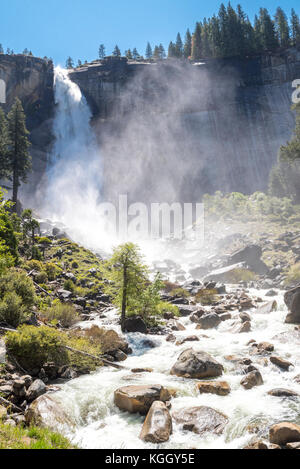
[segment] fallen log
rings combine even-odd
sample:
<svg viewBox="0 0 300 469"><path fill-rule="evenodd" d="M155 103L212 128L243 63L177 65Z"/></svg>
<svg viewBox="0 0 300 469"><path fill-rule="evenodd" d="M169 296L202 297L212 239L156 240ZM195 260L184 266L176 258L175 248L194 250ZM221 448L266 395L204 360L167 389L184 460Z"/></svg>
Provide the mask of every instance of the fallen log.
<svg viewBox="0 0 300 469"><path fill-rule="evenodd" d="M4 398L0 396L0 403L4 405L4 407L9 408L10 408L14 411L12 412L19 412L24 413L24 412L21 408L14 404Z"/></svg>
<svg viewBox="0 0 300 469"><path fill-rule="evenodd" d="M119 369L126 369L126 367L125 367L109 361L101 357L98 357L82 351L72 348L68 346L64 346L62 347L72 352L81 354L87 356L105 364L116 368Z"/></svg>

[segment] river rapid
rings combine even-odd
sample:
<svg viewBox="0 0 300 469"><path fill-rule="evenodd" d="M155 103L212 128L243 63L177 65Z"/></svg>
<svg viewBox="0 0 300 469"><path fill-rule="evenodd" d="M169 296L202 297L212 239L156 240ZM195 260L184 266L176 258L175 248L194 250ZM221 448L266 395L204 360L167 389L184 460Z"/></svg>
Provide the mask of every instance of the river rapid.
<svg viewBox="0 0 300 469"><path fill-rule="evenodd" d="M186 327L186 331L174 332L177 338L195 335L199 337L199 342L188 342L179 346L166 341L166 336L131 333L124 335L134 352L123 363L125 370L104 367L90 375L80 377L61 386L61 390L53 394L53 398L60 404L74 422L74 427L64 428L64 433L79 447L89 449L137 449L141 448L182 449L201 449L242 448L256 436L248 430L259 426L259 436L263 436L271 425L280 421L292 421L300 424L300 397L292 398L281 398L268 395L268 391L275 388L286 388L300 393L300 385L292 379L300 373L300 346L299 339L281 340L280 334L288 331L292 332L295 326L283 323L287 312L282 293L278 292L278 296L274 297L278 304L278 309L269 314L259 314L249 310L251 321L251 332L238 334L232 333L232 320L224 321L216 329L196 330L196 326L188 317L180 318L180 322ZM202 436L180 429L173 421L173 433L168 442L160 445L146 443L138 438L145 418L139 415L121 411L113 404L114 391L120 387L135 384L160 384L176 390L178 394L171 401L172 406L171 411L194 406L209 406L226 414L230 419L222 436L209 434ZM181 352L189 347L209 353L224 366L224 374L219 379L226 381L230 384L231 392L228 396L219 396L211 394L200 394L196 387L197 380L181 378L170 375L170 370ZM226 359L226 355L235 355L241 358L250 357L261 373L264 381L263 385L245 391L240 382L244 375L234 364ZM247 343L253 339L257 342L267 341L272 343L275 348L273 355L279 356L288 360L295 365L288 371L282 371L268 360L267 366L260 355L248 355L251 348ZM111 310L105 319L96 319L92 322L82 323L82 327L89 327L93 324L115 330L121 334L118 324L118 316L116 310ZM131 373L131 368L152 368L154 372L137 374ZM266 291L250 290L251 295L259 296L266 301L271 301L265 295Z"/></svg>

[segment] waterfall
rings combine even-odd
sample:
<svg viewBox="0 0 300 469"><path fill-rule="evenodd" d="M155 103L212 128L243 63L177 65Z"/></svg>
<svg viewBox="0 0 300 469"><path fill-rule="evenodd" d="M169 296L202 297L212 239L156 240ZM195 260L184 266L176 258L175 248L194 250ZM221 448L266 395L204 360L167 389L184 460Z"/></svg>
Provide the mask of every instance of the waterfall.
<svg viewBox="0 0 300 469"><path fill-rule="evenodd" d="M47 174L47 181L46 199L44 205L44 214L51 219L64 224L67 228L68 234L78 242L82 243L91 248L105 248L107 241L104 236L102 219L97 208L101 198L102 178L102 171L101 154L90 123L92 115L87 102L80 89L70 78L67 70L56 66L54 87L56 108L53 129L55 140L49 159Z"/></svg>

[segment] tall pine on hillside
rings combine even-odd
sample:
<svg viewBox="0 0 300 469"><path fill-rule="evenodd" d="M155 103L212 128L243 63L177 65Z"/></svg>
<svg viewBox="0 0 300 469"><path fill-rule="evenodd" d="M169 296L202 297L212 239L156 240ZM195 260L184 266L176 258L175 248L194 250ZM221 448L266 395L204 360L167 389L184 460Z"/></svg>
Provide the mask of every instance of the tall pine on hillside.
<svg viewBox="0 0 300 469"><path fill-rule="evenodd" d="M12 200L14 203L13 211L17 212L17 204L18 190L21 182L26 182L28 172L31 168L31 157L29 153L30 142L28 138L29 133L26 127L26 119L22 104L20 100L17 97L8 115L8 124L9 146L7 155L8 161L8 178L13 182L13 193Z"/></svg>

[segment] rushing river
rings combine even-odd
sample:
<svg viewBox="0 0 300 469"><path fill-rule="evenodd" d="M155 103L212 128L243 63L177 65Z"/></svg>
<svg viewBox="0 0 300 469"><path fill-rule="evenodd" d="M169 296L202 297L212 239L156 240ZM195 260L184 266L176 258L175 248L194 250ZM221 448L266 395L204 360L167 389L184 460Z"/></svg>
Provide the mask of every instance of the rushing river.
<svg viewBox="0 0 300 469"><path fill-rule="evenodd" d="M294 377L300 373L300 344L289 340L285 343L273 337L283 332L292 331L295 326L285 324L284 320L287 312L281 292L276 298L279 310L264 315L250 312L252 329L250 333L234 334L230 331L231 320L221 323L218 328L203 331L195 329L196 325L190 321L188 317L179 319L187 330L180 332L174 332L177 338L198 335L200 342L188 342L179 346L166 341L166 336L145 336L138 333L125 335L133 350L133 354L122 364L128 369L120 371L112 368L104 367L92 374L78 378L63 385L61 390L52 395L75 422L75 426L65 432L80 448L128 449L147 448L183 449L206 448L243 448L253 437L246 427L255 425L267 427L279 421L287 420L300 423L300 398L281 398L268 395L268 391L275 388L287 388L300 393L300 385L293 381ZM158 446L141 441L139 437L144 417L120 411L113 403L114 391L119 387L133 384L161 384L177 390L177 397L172 399L172 410L199 405L209 406L221 411L229 417L229 422L222 436L208 435L204 437L179 429L174 422L173 433L168 442ZM196 380L180 378L170 375L170 370L180 353L189 347L209 353L224 366L224 375L219 378L228 382L231 387L231 393L227 396L218 396L210 394L200 394L196 389ZM226 355L236 355L240 357L250 357L263 376L264 384L246 391L240 384L243 374L239 374L234 364L225 359ZM276 347L273 354L287 359L295 365L286 373L270 363L266 367L262 362L262 357L249 355L250 347L246 345L251 340L271 342ZM116 312L112 311L105 321L105 327L121 331L116 324ZM132 374L130 368L144 368L149 367L153 369L153 373ZM270 300L263 295L267 292L251 290L251 294ZM156 345L150 349L146 339L150 339ZM103 320L95 320L96 325L103 326ZM83 327L88 327L86 322Z"/></svg>

